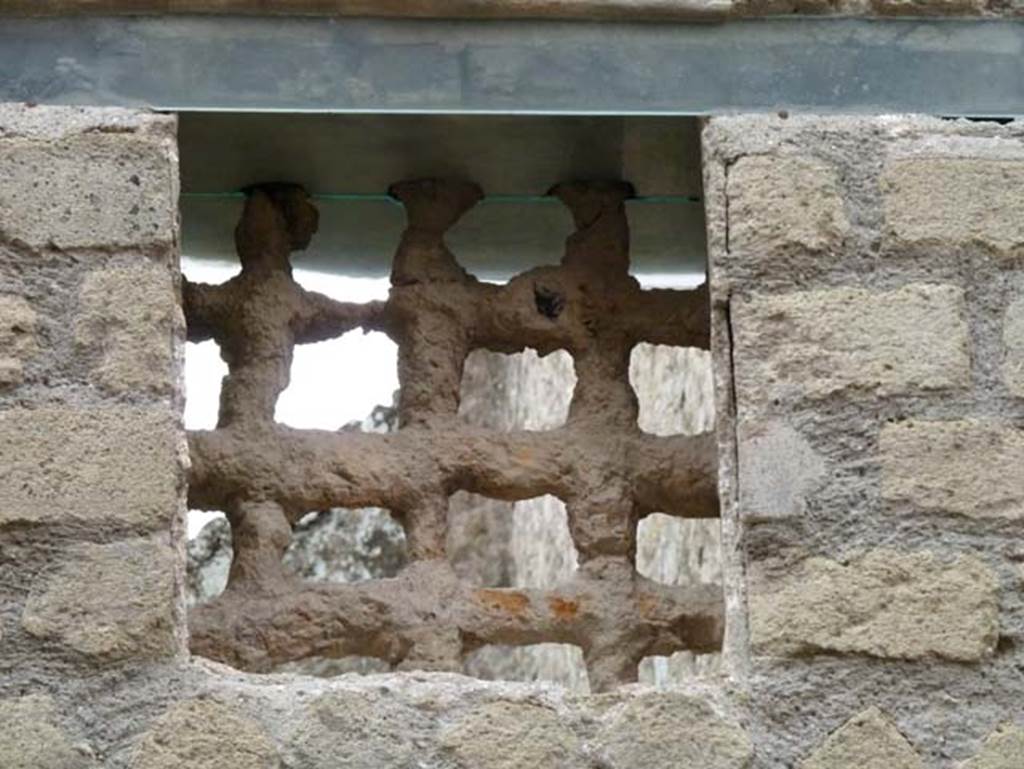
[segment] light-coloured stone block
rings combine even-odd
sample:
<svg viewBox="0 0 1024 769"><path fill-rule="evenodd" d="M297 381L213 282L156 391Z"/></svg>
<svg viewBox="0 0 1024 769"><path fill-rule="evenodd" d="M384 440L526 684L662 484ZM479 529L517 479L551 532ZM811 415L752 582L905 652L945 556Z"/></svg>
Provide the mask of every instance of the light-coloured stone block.
<svg viewBox="0 0 1024 769"><path fill-rule="evenodd" d="M22 297L13 295L0 295L0 387L20 384L23 378L23 364L38 348L36 336L37 315L27 300Z"/></svg>
<svg viewBox="0 0 1024 769"><path fill-rule="evenodd" d="M1003 321L1003 334L1004 356L1002 367L1002 374L1004 383L1011 394L1020 397L1024 397L1024 296L1011 302L1006 310Z"/></svg>
<svg viewBox="0 0 1024 769"><path fill-rule="evenodd" d="M69 406L64 407L18 408L0 412L0 529L6 524L89 525L114 524L142 530L168 529L173 516L178 514L182 498L184 443L174 417L167 406Z"/></svg>
<svg viewBox="0 0 1024 769"><path fill-rule="evenodd" d="M739 158L728 170L727 189L729 228L728 249L731 254L742 254L747 258L769 260L780 254L791 253L819 254L839 249L850 228L835 167L815 158L784 155L750 155Z"/></svg>
<svg viewBox="0 0 1024 769"><path fill-rule="evenodd" d="M971 420L937 421L908 420L884 425L879 436L879 454L882 471L881 490L883 499L931 511L954 513L976 518L1003 518L1018 519L1024 516L1024 477L1020 472L1024 457L1024 431L1000 422Z"/></svg>
<svg viewBox="0 0 1024 769"><path fill-rule="evenodd" d="M923 762L912 746L886 715L876 707L870 707L852 718L836 731L807 759L801 763L801 769L923 769Z"/></svg>
<svg viewBox="0 0 1024 769"><path fill-rule="evenodd" d="M585 766L578 739L554 711L537 705L506 702L495 702L475 709L443 731L440 738L441 746L452 753L460 769L517 769L521 767L550 767L554 769L581 769Z"/></svg>
<svg viewBox="0 0 1024 769"><path fill-rule="evenodd" d="M174 365L174 344L185 324L178 304L172 275L167 267L142 260L133 265L108 268L89 273L81 287L75 334L76 343L83 352L96 358L95 378L107 389L118 392L150 392L168 395L176 385L177 377Z"/></svg>
<svg viewBox="0 0 1024 769"><path fill-rule="evenodd" d="M1024 766L1024 728L1014 723L1005 723L1000 726L987 737L978 754L963 764L961 769L1019 769Z"/></svg>
<svg viewBox="0 0 1024 769"><path fill-rule="evenodd" d="M826 466L824 459L797 430L780 421L773 421L763 424L741 423L738 428L739 509L746 520L772 519L802 515L806 506L806 496L820 484L825 476Z"/></svg>
<svg viewBox="0 0 1024 769"><path fill-rule="evenodd" d="M98 766L85 743L76 744L61 726L52 700L46 695L30 695L0 701L0 765L6 769L93 769Z"/></svg>
<svg viewBox="0 0 1024 769"><path fill-rule="evenodd" d="M183 632L175 624L176 574L180 569L173 547L164 540L130 540L107 544L83 544L69 548L55 572L34 586L25 604L21 620L22 628L32 636L56 641L83 655L108 661L119 661L135 658L153 659L183 654Z"/></svg>
<svg viewBox="0 0 1024 769"><path fill-rule="evenodd" d="M153 723L136 748L129 765L131 769L264 769L277 769L282 765L276 749L260 725L234 708L209 699L185 701L174 705Z"/></svg>
<svg viewBox="0 0 1024 769"><path fill-rule="evenodd" d="M769 579L752 573L749 600L751 642L756 654L776 656L800 656L841 653L893 659L942 658L967 662L981 660L994 652L999 630L998 582L992 570L976 557L963 555L950 562L928 552L908 554L880 548L845 564L819 557L805 559L789 577Z"/></svg>
<svg viewBox="0 0 1024 769"><path fill-rule="evenodd" d="M678 769L682 767L700 767L704 769L748 769L753 764L753 749L749 738L737 724L718 715L705 699L678 694L661 693L655 695L636 697L609 713L604 727L595 739L594 751L602 759L598 765L612 769Z"/></svg>
<svg viewBox="0 0 1024 769"><path fill-rule="evenodd" d="M951 244L962 246L974 245L988 249L997 255L1009 257L1024 255L1024 142L1006 147L1016 157L918 155L892 158L887 162L880 179L888 237L895 247L909 244L942 247ZM979 144L975 149L980 155L986 148Z"/></svg>
<svg viewBox="0 0 1024 769"><path fill-rule="evenodd" d="M970 382L969 337L962 290L951 285L911 284L892 291L880 291L856 288L825 289L776 295L757 295L733 300L732 326L735 342L735 374L739 414L773 408L773 400L783 404L801 396L822 397L841 391L886 395L967 387Z"/></svg>
<svg viewBox="0 0 1024 769"><path fill-rule="evenodd" d="M0 139L0 213L0 240L16 241L36 249L143 248L170 247L177 238L177 156L172 130L162 134L104 132L81 133L51 140L17 137Z"/></svg>

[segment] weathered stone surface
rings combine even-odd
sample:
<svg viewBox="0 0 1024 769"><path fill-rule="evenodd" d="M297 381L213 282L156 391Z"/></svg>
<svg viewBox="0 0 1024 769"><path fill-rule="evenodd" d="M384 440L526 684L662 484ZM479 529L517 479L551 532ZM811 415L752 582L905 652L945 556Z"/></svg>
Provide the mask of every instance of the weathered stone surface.
<svg viewBox="0 0 1024 769"><path fill-rule="evenodd" d="M762 575L752 574L749 601L751 640L756 654L798 656L826 653L860 654L883 658L910 659L937 657L961 661L977 661L993 653L998 636L999 622L998 582L991 569L976 557L963 555L950 562L928 552L908 554L879 548L846 564L819 557L805 559L789 578L766 581Z"/></svg>
<svg viewBox="0 0 1024 769"><path fill-rule="evenodd" d="M840 246L850 227L846 214L835 168L815 158L798 156L752 155L739 158L728 170L727 188L730 224L728 251L755 260L770 260L779 254L794 253L818 254L834 250Z"/></svg>
<svg viewBox="0 0 1024 769"><path fill-rule="evenodd" d="M1003 322L1003 334L1004 356L1002 367L1003 380L1010 393L1019 397L1024 397L1024 298L1018 298L1011 302L1006 310Z"/></svg>
<svg viewBox="0 0 1024 769"><path fill-rule="evenodd" d="M0 496L0 525L15 523L79 524L92 525L108 522L144 530L166 529L177 510L181 469L181 450L175 422L167 407L73 407L18 408L0 412Z"/></svg>
<svg viewBox="0 0 1024 769"><path fill-rule="evenodd" d="M23 297L12 295L0 295L0 388L18 384L23 380L23 367L25 360L37 350L36 329L37 318L34 310Z"/></svg>
<svg viewBox="0 0 1024 769"><path fill-rule="evenodd" d="M59 724L53 702L49 697L41 695L30 695L7 700L0 700L0 765L7 769L92 769L97 766L87 746L74 744L69 736Z"/></svg>
<svg viewBox="0 0 1024 769"><path fill-rule="evenodd" d="M481 705L443 731L440 736L440 744L454 755L459 767L466 769L517 769L521 767L549 767L553 769L567 769L585 766L578 739L555 712L542 706L507 702L497 702Z"/></svg>
<svg viewBox="0 0 1024 769"><path fill-rule="evenodd" d="M182 651L181 633L175 622L175 565L173 549L164 540L130 540L109 544L82 544L70 548L56 571L33 588L26 602L21 620L22 627L33 636L54 640L84 655L109 661L174 656Z"/></svg>
<svg viewBox="0 0 1024 769"><path fill-rule="evenodd" d="M970 381L969 337L962 290L950 285L912 284L889 292L852 288L825 289L779 295L762 295L734 299L733 308L738 409L741 416L748 412L771 408L773 400L786 403L799 396L821 397L840 391L890 395L916 391L966 387Z"/></svg>
<svg viewBox="0 0 1024 769"><path fill-rule="evenodd" d="M884 499L925 510L954 513L976 518L1024 518L1024 480L1019 471L1024 458L1024 432L1004 423L974 420L937 421L908 420L884 425L880 433L879 446L882 471L881 490Z"/></svg>
<svg viewBox="0 0 1024 769"><path fill-rule="evenodd" d="M100 384L112 391L137 393L142 391L169 394L177 384L173 352L176 333L183 333L184 323L178 303L171 272L166 267L147 261L91 272L84 281L80 293L75 338L81 351L95 359L95 377Z"/></svg>
<svg viewBox="0 0 1024 769"><path fill-rule="evenodd" d="M978 754L963 764L961 769L1019 769L1024 766L1024 728L1014 723L1005 723L1000 726L987 737Z"/></svg>
<svg viewBox="0 0 1024 769"><path fill-rule="evenodd" d="M49 248L68 249L169 246L176 238L177 161L173 135L174 118L152 116L152 131L135 133L82 132L47 141L0 134L0 177L6 180L0 192L0 240L16 241L37 249Z"/></svg>
<svg viewBox="0 0 1024 769"><path fill-rule="evenodd" d="M880 181L883 196L888 233L894 245L944 246L948 244L980 246L1007 257L1024 255L1024 146L990 140L992 147L1004 146L1015 153L1016 158L914 156L893 158L887 164ZM975 144L964 148L968 152L972 147L981 154L987 145Z"/></svg>
<svg viewBox="0 0 1024 769"><path fill-rule="evenodd" d="M876 707L870 707L852 718L834 733L806 760L801 765L801 769L923 769L922 761L911 745L890 720Z"/></svg>
<svg viewBox="0 0 1024 769"><path fill-rule="evenodd" d="M428 714L405 707L386 697L364 692L339 691L323 695L310 705L285 749L287 765L312 769L379 769L383 767L416 766L415 758L422 753L424 745L417 740L425 730Z"/></svg>
<svg viewBox="0 0 1024 769"><path fill-rule="evenodd" d="M281 765L276 749L259 724L234 708L209 699L188 701L176 704L154 722L135 749L130 765L131 769L278 769Z"/></svg>
<svg viewBox="0 0 1024 769"><path fill-rule="evenodd" d="M773 421L763 424L740 424L738 431L738 457L740 505L743 516L749 520L778 518L801 515L805 511L806 497L823 479L826 467L823 459L797 431L780 421Z"/></svg>
<svg viewBox="0 0 1024 769"><path fill-rule="evenodd" d="M694 697L666 693L635 698L610 712L607 724L595 739L595 751L607 769L675 769L698 766L704 769L745 769L752 766L753 752L750 740L738 725L719 716L705 700Z"/></svg>

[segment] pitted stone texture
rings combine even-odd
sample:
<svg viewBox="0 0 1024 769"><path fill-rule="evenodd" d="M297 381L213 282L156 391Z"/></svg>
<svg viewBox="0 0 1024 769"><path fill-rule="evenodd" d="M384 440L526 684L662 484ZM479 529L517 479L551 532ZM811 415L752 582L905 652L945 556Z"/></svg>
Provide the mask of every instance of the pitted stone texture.
<svg viewBox="0 0 1024 769"><path fill-rule="evenodd" d="M76 745L60 725L52 700L44 695L31 695L7 700L0 700L0 765L6 769L95 769L97 765L85 745Z"/></svg>
<svg viewBox="0 0 1024 769"><path fill-rule="evenodd" d="M33 636L53 640L83 655L106 661L119 661L131 658L156 658L174 656L181 652L182 639L175 622L175 574L174 551L164 540L130 540L109 544L81 544L69 549L55 572L33 588L25 605L21 622L24 629Z"/></svg>
<svg viewBox="0 0 1024 769"><path fill-rule="evenodd" d="M740 417L751 411L772 410L774 401L785 404L801 396L820 398L841 391L882 395L966 387L970 381L969 337L962 290L951 285L913 284L888 292L855 288L822 289L778 295L756 295L748 299L736 298L733 303L737 397Z"/></svg>
<svg viewBox="0 0 1024 769"><path fill-rule="evenodd" d="M889 238L893 247L916 245L942 247L951 244L961 246L975 245L988 249L999 256L1012 257L1024 255L1024 142L1017 142L1013 158L920 156L890 159L880 179ZM981 154L987 150L985 145L977 144L963 149Z"/></svg>
<svg viewBox="0 0 1024 769"><path fill-rule="evenodd" d="M741 424L737 432L740 502L744 517L749 520L781 518L800 515L805 511L806 497L824 479L826 467L825 461L797 431L781 421L772 421L765 424Z"/></svg>
<svg viewBox="0 0 1024 769"><path fill-rule="evenodd" d="M845 564L817 556L804 560L789 577L767 579L762 575L752 574L749 600L751 643L757 654L777 656L804 656L829 653L858 654L891 659L942 658L966 662L982 660L994 651L999 629L998 583L992 570L979 559L965 555L949 561L927 552L908 554L881 548Z"/></svg>
<svg viewBox="0 0 1024 769"><path fill-rule="evenodd" d="M175 705L155 721L137 747L130 764L130 769L278 769L282 764L275 748L259 724L234 708L212 700L192 700Z"/></svg>
<svg viewBox="0 0 1024 769"><path fill-rule="evenodd" d="M1003 333L1004 359L1002 365L1002 372L1004 383L1011 394L1020 397L1024 397L1024 298L1018 298L1011 302L1006 310L1003 322Z"/></svg>
<svg viewBox="0 0 1024 769"><path fill-rule="evenodd" d="M80 350L95 358L95 378L111 391L135 393L145 391L161 394L169 394L177 384L173 361L174 335L179 332L183 335L184 321L179 308L172 275L167 268L148 261L94 271L87 276L81 287L75 337Z"/></svg>
<svg viewBox="0 0 1024 769"><path fill-rule="evenodd" d="M37 350L36 329L37 319L35 311L23 297L11 295L0 295L0 388L19 384L23 378L23 367L26 360Z"/></svg>
<svg viewBox="0 0 1024 769"><path fill-rule="evenodd" d="M311 705L285 748L287 765L312 769L379 769L383 767L413 767L425 747L421 738L427 727L429 716L426 712L409 708L386 696L360 692L338 691L321 695Z"/></svg>
<svg viewBox="0 0 1024 769"><path fill-rule="evenodd" d="M880 433L879 446L882 471L881 491L884 499L918 509L959 514L975 518L1002 518L1019 519L1024 516L1024 479L1019 472L1024 459L1024 432L1004 423L977 420L931 421L908 420L884 425Z"/></svg>
<svg viewBox="0 0 1024 769"><path fill-rule="evenodd" d="M112 524L150 531L167 528L177 511L182 457L174 420L165 407L77 407L0 410L0 498L0 529L6 524L43 523L53 526Z"/></svg>
<svg viewBox="0 0 1024 769"><path fill-rule="evenodd" d="M553 769L582 769L587 765L581 754L578 738L564 723L558 714L546 707L524 703L497 702L483 705L473 710L442 732L439 743L452 753L461 769L517 769L521 767L549 767Z"/></svg>
<svg viewBox="0 0 1024 769"><path fill-rule="evenodd" d="M595 751L602 761L598 765L612 769L674 769L699 766L703 769L746 769L752 766L753 752L750 740L738 725L718 715L704 699L678 694L665 693L636 697L609 713L607 724L596 739Z"/></svg>
<svg viewBox="0 0 1024 769"><path fill-rule="evenodd" d="M1019 769L1024 766L1024 728L1014 723L1007 723L1000 726L987 737L981 749L977 755L963 764L961 769Z"/></svg>
<svg viewBox="0 0 1024 769"><path fill-rule="evenodd" d="M815 158L795 156L753 155L739 158L728 170L727 191L730 222L728 246L730 253L743 255L754 260L772 260L780 254L818 254L839 248L850 227L846 214L835 168Z"/></svg>
<svg viewBox="0 0 1024 769"><path fill-rule="evenodd" d="M102 128L49 139L38 139L0 133L0 178L6 180L0 192L0 240L19 242L35 249L144 248L171 246L176 240L177 168L173 118L152 116L148 131L108 132Z"/></svg>
<svg viewBox="0 0 1024 769"><path fill-rule="evenodd" d="M923 769L922 761L912 746L891 721L876 707L871 707L855 716L827 738L823 745L801 764L801 769Z"/></svg>

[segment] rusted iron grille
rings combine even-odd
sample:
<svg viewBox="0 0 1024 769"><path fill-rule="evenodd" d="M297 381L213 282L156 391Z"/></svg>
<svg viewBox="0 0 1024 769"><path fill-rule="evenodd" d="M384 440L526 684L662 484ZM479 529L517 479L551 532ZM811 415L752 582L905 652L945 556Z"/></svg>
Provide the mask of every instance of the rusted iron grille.
<svg viewBox="0 0 1024 769"><path fill-rule="evenodd" d="M305 657L373 656L399 669L462 670L464 656L487 644L569 643L581 647L594 690L636 680L638 663L644 656L718 650L724 626L720 586L671 587L642 578L634 568L638 521L654 511L685 517L718 517L714 439L712 435L654 437L638 430L636 398L628 377L631 349L639 342L708 348L709 337L707 290L643 290L629 273L628 184L617 182L560 183L550 192L569 208L576 224L559 265L530 269L503 285L483 283L464 271L443 241L445 232L483 196L472 183L423 180L398 183L389 191L406 209L407 223L392 266L392 287L387 302L343 303L303 289L292 279L289 254L306 246L316 230L317 213L300 187L276 184L251 188L235 237L243 271L222 285L183 283L189 341L217 340L227 364L217 429L188 433L191 456L190 507L225 511L232 527L234 556L225 593L191 612L192 651L246 670L261 671ZM448 499L459 489L508 501L553 494L564 501L581 565L570 580L549 590L478 587L459 580L445 557ZM383 331L399 345L399 430L391 435L302 430L274 423L275 401L287 385L294 345L325 340L358 329ZM497 432L468 425L457 416L463 361L476 348L512 354L531 346L542 355L563 348L573 356L578 381L566 425L548 432ZM397 577L344 585L301 581L281 565L295 523L311 510L386 507L406 530L410 562Z"/></svg>

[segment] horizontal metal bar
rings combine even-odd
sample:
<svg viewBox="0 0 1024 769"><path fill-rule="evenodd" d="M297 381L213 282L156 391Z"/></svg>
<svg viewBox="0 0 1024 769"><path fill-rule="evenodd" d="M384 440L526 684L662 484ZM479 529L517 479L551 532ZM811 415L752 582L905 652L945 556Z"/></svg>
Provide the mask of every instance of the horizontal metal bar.
<svg viewBox="0 0 1024 769"><path fill-rule="evenodd" d="M793 18L708 25L691 24L280 18L183 16L170 18L6 18L0 28L0 100L64 104L147 106L167 110L209 110L546 114L693 114L777 110L868 113L907 112L979 117L1024 115L1024 24L1012 21L815 19Z"/></svg>

